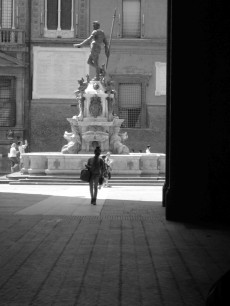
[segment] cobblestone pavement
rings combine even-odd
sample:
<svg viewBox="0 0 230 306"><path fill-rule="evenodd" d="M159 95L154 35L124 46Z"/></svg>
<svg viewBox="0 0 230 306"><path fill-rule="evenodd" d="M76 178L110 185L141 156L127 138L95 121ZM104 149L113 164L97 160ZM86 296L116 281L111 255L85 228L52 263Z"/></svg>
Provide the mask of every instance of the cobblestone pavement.
<svg viewBox="0 0 230 306"><path fill-rule="evenodd" d="M117 187L100 190L97 206L90 205L88 186L28 186L0 185L0 306L30 305L127 306L183 306L181 305L198 306L204 305L209 288L230 266L230 228L216 226L195 226L190 224L165 221L165 209L161 206L162 187Z"/></svg>

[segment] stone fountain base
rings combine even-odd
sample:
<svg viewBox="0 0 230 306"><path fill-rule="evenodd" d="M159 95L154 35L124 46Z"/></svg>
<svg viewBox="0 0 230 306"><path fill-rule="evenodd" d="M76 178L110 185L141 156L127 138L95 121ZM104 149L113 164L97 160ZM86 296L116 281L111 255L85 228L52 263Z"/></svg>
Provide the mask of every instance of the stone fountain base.
<svg viewBox="0 0 230 306"><path fill-rule="evenodd" d="M87 162L88 158L92 157L92 154L66 154L51 152L37 153L28 153L22 154L23 161L24 167L21 171L25 174L34 175L34 174L45 175L54 175L65 174L69 175L74 174L80 174L80 172L84 167ZM165 174L165 154L151 153L152 154L138 153L131 153L128 155L121 155L115 154L110 156L113 161L112 168L113 174L145 175L146 174L150 175L153 174Z"/></svg>

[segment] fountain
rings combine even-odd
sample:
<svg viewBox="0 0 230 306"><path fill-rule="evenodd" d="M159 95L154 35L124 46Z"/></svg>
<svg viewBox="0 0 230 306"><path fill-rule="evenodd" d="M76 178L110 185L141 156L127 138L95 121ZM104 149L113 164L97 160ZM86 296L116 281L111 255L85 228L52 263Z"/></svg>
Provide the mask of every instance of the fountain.
<svg viewBox="0 0 230 306"><path fill-rule="evenodd" d="M96 146L101 146L102 153L109 151L114 154L129 154L129 149L124 143L128 137L127 133L120 133L120 127L124 120L119 118L118 116L114 114L114 106L116 102L116 92L114 89L113 82L110 80L106 81L104 73L99 75L99 80L89 80L88 75L86 83L83 78L78 81L79 86L75 93L78 109L78 115L76 115L71 118L67 118L71 127L71 132L65 131L64 136L68 143L62 147L61 152L64 154L86 154L93 153Z"/></svg>
<svg viewBox="0 0 230 306"><path fill-rule="evenodd" d="M79 86L75 92L76 101L78 108L78 114L72 117L67 119L71 127L71 132L65 131L64 136L68 143L62 147L60 152L39 152L22 154L23 166L22 173L32 175L61 175L65 174L70 175L79 175L87 161L92 155L96 146L101 146L102 154L108 151L112 152L113 166L113 175L119 174L140 175L156 175L165 173L165 154L153 153L149 154L141 153L130 153L128 148L124 143L128 137L127 133L121 133L120 129L124 119L120 119L114 112L117 96L112 79L107 81L106 72L110 51L111 35L109 46L103 31L99 29L100 26L98 22L93 22L94 29L90 37L81 43L73 46L79 48L87 42L91 41L91 53L88 59L88 64L95 68L96 73L95 77L90 80L88 74L85 81L83 77L78 82ZM102 42L105 47L105 53L107 57L107 64L99 67L98 60Z"/></svg>

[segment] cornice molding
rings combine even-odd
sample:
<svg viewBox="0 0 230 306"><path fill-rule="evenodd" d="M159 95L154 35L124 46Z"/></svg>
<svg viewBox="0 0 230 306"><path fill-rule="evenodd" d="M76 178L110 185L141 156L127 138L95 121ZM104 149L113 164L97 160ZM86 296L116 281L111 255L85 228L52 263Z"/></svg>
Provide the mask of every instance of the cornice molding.
<svg viewBox="0 0 230 306"><path fill-rule="evenodd" d="M111 53L118 54L131 54L154 55L158 54L161 55L166 56L166 52L167 44L166 39L113 39L111 43ZM47 39L42 38L38 39L32 41L32 44L38 46L45 46L49 47L56 46L61 46L72 47L76 40L72 39L51 39L47 40Z"/></svg>
<svg viewBox="0 0 230 306"><path fill-rule="evenodd" d="M152 74L120 74L110 73L109 75L111 78L112 79L118 82L128 81L130 82L134 82L138 81L146 84L147 86L149 82L150 77L151 79Z"/></svg>
<svg viewBox="0 0 230 306"><path fill-rule="evenodd" d="M5 44L1 44L0 47L0 51L9 52L19 52L24 53L28 52L28 47L23 44L21 45L17 44L13 45Z"/></svg>
<svg viewBox="0 0 230 306"><path fill-rule="evenodd" d="M159 38L143 39L138 39L112 38L111 44L117 46L115 45L122 46L128 46L143 47L145 48L147 46L152 47L150 46L166 47L167 42L167 38ZM35 43L50 44L54 43L57 44L64 44L62 45L77 43L82 41L82 39L76 38L51 38L40 37L36 38L32 38L31 43Z"/></svg>
<svg viewBox="0 0 230 306"><path fill-rule="evenodd" d="M76 99L66 99L60 98L52 99L46 98L42 98L40 99L32 99L31 102L32 104L37 105L45 104L46 105L54 104L61 105L59 104L68 105L76 105Z"/></svg>

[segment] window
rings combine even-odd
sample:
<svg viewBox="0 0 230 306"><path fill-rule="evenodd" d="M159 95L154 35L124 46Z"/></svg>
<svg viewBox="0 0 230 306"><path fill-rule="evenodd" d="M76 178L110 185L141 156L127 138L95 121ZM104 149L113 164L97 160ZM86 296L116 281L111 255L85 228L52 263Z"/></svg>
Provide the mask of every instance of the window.
<svg viewBox="0 0 230 306"><path fill-rule="evenodd" d="M140 0L123 0L123 11L122 22L123 26L122 31L122 37L127 38L140 38L141 36L141 4Z"/></svg>
<svg viewBox="0 0 230 306"><path fill-rule="evenodd" d="M125 119L122 125L122 127L133 128L140 128L141 126L141 84L135 83L127 83L129 84L120 83L119 86L118 96L119 98L118 115L120 119Z"/></svg>
<svg viewBox="0 0 230 306"><path fill-rule="evenodd" d="M58 0L47 0L47 30L57 30L58 26Z"/></svg>
<svg viewBox="0 0 230 306"><path fill-rule="evenodd" d="M14 4L14 0L0 0L0 28L6 29L13 28L14 28L13 13Z"/></svg>
<svg viewBox="0 0 230 306"><path fill-rule="evenodd" d="M126 74L122 75L114 74L109 75L113 81L115 85L115 89L117 93L117 102L115 106L114 113L118 115L120 119L124 119L122 126L124 128L146 128L147 124L146 117L146 88L150 79L151 75L137 74Z"/></svg>
<svg viewBox="0 0 230 306"><path fill-rule="evenodd" d="M47 37L58 37L69 38L74 37L73 18L73 5L74 1L72 0L45 0L45 19L44 36Z"/></svg>
<svg viewBox="0 0 230 306"><path fill-rule="evenodd" d="M11 127L15 126L16 120L16 96L15 79L10 77L8 77L0 76L0 126L3 127Z"/></svg>

